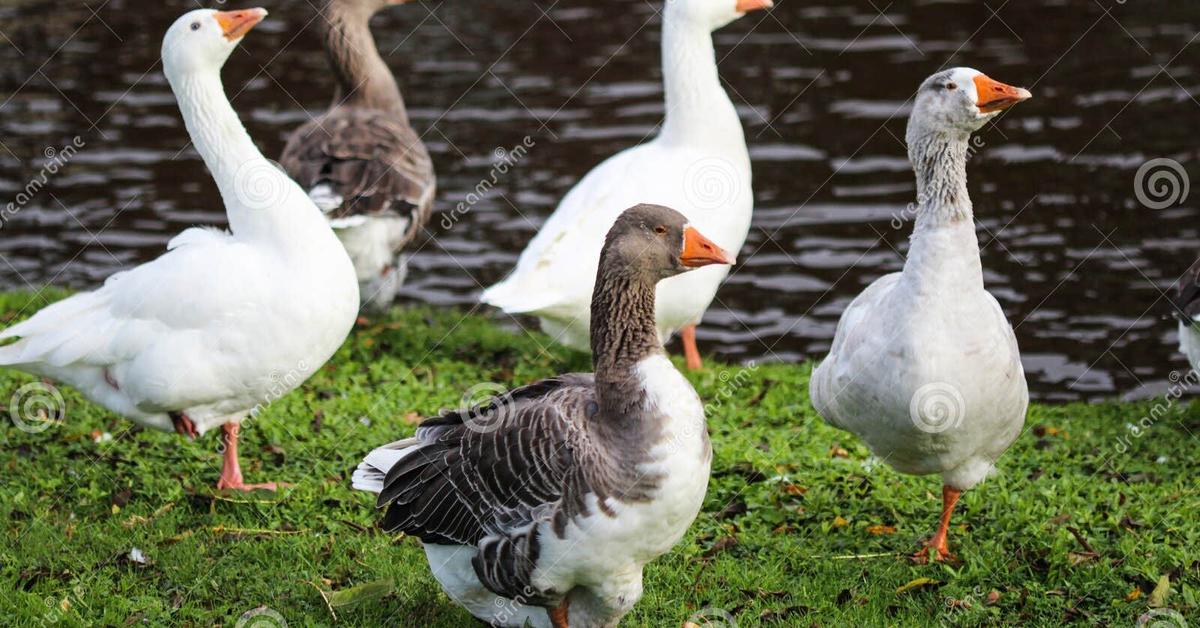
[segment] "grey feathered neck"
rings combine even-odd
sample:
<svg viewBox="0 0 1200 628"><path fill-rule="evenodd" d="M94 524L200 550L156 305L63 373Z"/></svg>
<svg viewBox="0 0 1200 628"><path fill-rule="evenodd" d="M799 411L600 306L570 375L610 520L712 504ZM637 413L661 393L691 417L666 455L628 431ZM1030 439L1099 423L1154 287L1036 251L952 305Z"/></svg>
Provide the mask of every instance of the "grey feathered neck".
<svg viewBox="0 0 1200 628"><path fill-rule="evenodd" d="M959 130L932 130L915 120L910 120L906 136L909 157L917 179L917 223L940 225L973 218L972 205L966 186L966 165L970 134Z"/></svg>
<svg viewBox="0 0 1200 628"><path fill-rule="evenodd" d="M369 27L369 22L373 12L365 7L348 2L334 0L327 3L324 13L324 42L331 66L338 83L333 102L334 106L343 105L363 107L396 113L403 122L408 123L405 105L395 78L379 53Z"/></svg>
<svg viewBox="0 0 1200 628"><path fill-rule="evenodd" d="M641 360L655 353L663 352L655 321L655 288L658 278L640 266L620 264L606 248L601 257L591 305L591 343L598 402L603 416L623 422L635 419L642 396L635 369Z"/></svg>

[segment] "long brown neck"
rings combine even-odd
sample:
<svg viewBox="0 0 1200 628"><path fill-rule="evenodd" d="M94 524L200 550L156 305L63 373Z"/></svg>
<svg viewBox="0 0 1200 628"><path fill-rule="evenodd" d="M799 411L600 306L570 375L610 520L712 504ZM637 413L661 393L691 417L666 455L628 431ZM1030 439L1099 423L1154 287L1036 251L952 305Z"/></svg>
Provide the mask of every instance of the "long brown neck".
<svg viewBox="0 0 1200 628"><path fill-rule="evenodd" d="M394 77L379 53L369 27L371 12L339 3L335 0L327 5L326 11L325 46L338 86L334 99L334 106L344 104L381 110L396 114L403 122L407 123L407 113L399 88Z"/></svg>
<svg viewBox="0 0 1200 628"><path fill-rule="evenodd" d="M655 322L655 291L656 279L642 271L630 268L606 269L606 259L602 254L591 306L591 343L598 400L603 414L615 418L629 415L636 410L631 404L640 404L643 391L636 368L639 362L649 356L663 351Z"/></svg>

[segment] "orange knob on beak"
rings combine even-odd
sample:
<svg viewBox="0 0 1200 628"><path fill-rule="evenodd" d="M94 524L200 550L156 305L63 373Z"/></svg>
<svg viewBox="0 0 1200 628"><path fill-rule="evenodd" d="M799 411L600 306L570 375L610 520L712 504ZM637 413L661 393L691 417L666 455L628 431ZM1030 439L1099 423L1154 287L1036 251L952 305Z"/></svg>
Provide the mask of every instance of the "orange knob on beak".
<svg viewBox="0 0 1200 628"><path fill-rule="evenodd" d="M977 92L978 107L981 113L990 113L1004 110L1016 104L1032 97L1031 91L999 82L981 74L974 79Z"/></svg>
<svg viewBox="0 0 1200 628"><path fill-rule="evenodd" d="M683 249L680 259L681 264L686 267L693 268L716 264L733 264L735 260L732 255L702 235L694 228L689 226L685 229Z"/></svg>
<svg viewBox="0 0 1200 628"><path fill-rule="evenodd" d="M253 8L244 10L215 12L214 16L221 28L226 39L232 41L240 39L267 16L267 10L260 8Z"/></svg>

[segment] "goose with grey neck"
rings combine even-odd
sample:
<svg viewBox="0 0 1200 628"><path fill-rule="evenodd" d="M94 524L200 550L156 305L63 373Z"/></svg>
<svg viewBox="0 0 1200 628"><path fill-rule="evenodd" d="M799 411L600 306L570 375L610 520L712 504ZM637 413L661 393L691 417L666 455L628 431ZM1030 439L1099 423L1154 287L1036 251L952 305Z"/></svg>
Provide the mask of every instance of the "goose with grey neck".
<svg viewBox="0 0 1200 628"><path fill-rule="evenodd" d="M657 203L679 209L694 225L727 250L738 251L748 234L753 206L750 161L740 120L719 79L711 33L751 11L773 7L771 0L669 0L663 11L662 61L666 112L661 132L653 141L622 151L600 164L571 189L523 252L510 276L485 291L480 299L511 314L528 314L540 318L543 329L563 344L584 350L589 348L590 297L604 237L621 209L637 203ZM664 281L656 289L656 326L663 342L680 331L689 369L702 366L695 340L695 329L730 269L718 265Z"/></svg>
<svg viewBox="0 0 1200 628"><path fill-rule="evenodd" d="M351 262L317 207L300 188L258 151L226 98L219 69L245 34L267 15L265 9L230 11L194 10L182 16L167 30L162 47L163 68L177 99L191 140L216 182L227 214L230 232L207 228L190 228L174 238L160 258L110 277L100 289L81 293L47 307L0 334L0 338L19 340L0 348L0 364L70 384L92 401L145 426L195 437L222 425L226 444L218 489L275 488L275 484L245 484L239 464L237 442L240 422L303 382L337 350L354 324L359 294Z"/></svg>
<svg viewBox="0 0 1200 628"><path fill-rule="evenodd" d="M353 261L359 282L362 303L372 309L383 309L391 304L404 280L408 264L402 251L412 243L430 217L436 186L433 166L427 149L410 124L398 83L379 53L368 24L373 14L390 5L403 4L408 0L325 0L317 20L336 83L331 109L298 128L290 136L280 159L281 167L303 187L328 218Z"/></svg>
<svg viewBox="0 0 1200 628"><path fill-rule="evenodd" d="M970 135L1008 108L1031 97L1029 91L1000 83L971 68L956 68L937 73L920 85L905 136L917 181L917 217L904 270L877 279L851 303L840 319L829 355L813 373L810 384L811 403L830 425L858 434L878 457L903 473L943 475L943 509L939 530L914 558L923 562L931 549L937 561L951 558L947 538L951 514L961 492L976 485L994 470L994 463L1021 433L1028 402L1028 391L1014 332L995 298L985 290L971 199L967 193L966 164Z"/></svg>
<svg viewBox="0 0 1200 628"><path fill-rule="evenodd" d="M372 451L353 474L353 487L378 493L377 507L386 508L382 528L419 537L424 542L429 566L449 596L481 620L498 626L611 627L641 598L643 565L669 550L681 538L699 511L707 485L711 455L703 409L696 392L668 360L660 342L654 315L655 285L692 269L732 262L731 256L690 226L684 216L664 206L640 205L623 212L610 229L601 252L591 306L594 374L567 374L515 389L478 406L445 413L422 423L415 436Z"/></svg>

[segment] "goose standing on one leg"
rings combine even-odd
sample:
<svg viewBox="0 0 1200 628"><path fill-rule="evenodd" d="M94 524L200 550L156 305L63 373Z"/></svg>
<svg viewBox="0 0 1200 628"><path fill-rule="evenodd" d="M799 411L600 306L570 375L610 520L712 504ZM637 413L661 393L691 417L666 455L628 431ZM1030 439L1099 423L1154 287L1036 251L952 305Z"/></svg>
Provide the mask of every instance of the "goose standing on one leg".
<svg viewBox="0 0 1200 628"><path fill-rule="evenodd" d="M544 330L566 345L585 350L589 347L590 300L603 238L622 208L638 203L656 203L678 208L695 226L727 250L739 251L749 231L753 204L750 161L740 120L719 79L711 33L750 11L772 7L772 0L669 0L663 11L662 61L666 112L661 132L653 141L620 152L599 165L574 186L523 252L509 277L486 290L480 299L511 314L528 314L540 318ZM701 359L695 343L695 329L730 269L718 266L666 280L657 287L656 325L664 342L680 330L689 369L701 367Z"/></svg>
<svg viewBox="0 0 1200 628"><path fill-rule="evenodd" d="M338 85L330 110L293 131L279 160L283 168L295 179L327 216L355 265L363 304L373 309L385 309L393 302L408 268L402 250L413 242L431 215L436 181L430 155L417 133L412 129L397 82L380 55L368 26L372 15L386 6L405 3L409 0L326 0L317 22L321 25L325 47Z"/></svg>
<svg viewBox="0 0 1200 628"><path fill-rule="evenodd" d="M691 227L683 215L663 206L641 205L625 211L610 229L600 257L591 308L594 374L568 374L515 389L482 405L429 419L419 427L416 436L372 451L354 474L354 487L379 493L378 507L387 508L382 527L422 538L432 571L451 598L491 625L572 627L613 626L642 596L642 566L676 544L698 514L707 486L711 455L703 408L695 391L665 356L654 319L655 284L696 267L733 263L728 254Z"/></svg>
<svg viewBox="0 0 1200 628"><path fill-rule="evenodd" d="M178 103L190 137L216 182L228 216L230 232L201 228L188 229L168 243L168 252L153 261L110 277L101 288L54 303L0 334L0 339L20 338L0 348L0 364L71 384L89 399L144 426L195 436L221 424L227 441L218 489L274 488L275 484L251 485L243 481L236 448L239 425L251 412L295 388L332 356L353 326L359 299L352 263L321 213L302 189L260 154L225 96L219 69L244 35L267 14L263 8L228 12L195 9L179 18L168 30L161 46L164 70Z"/></svg>
<svg viewBox="0 0 1200 628"><path fill-rule="evenodd" d="M971 68L957 68L937 73L921 84L907 127L906 142L917 180L918 206L910 250L902 271L878 279L853 301L841 317L829 355L813 373L809 391L814 406L829 424L858 434L875 454L904 474L940 473L944 479L942 516L939 529L928 544L939 561L950 557L947 539L950 517L960 493L981 481L1021 432L1028 403L1028 391L1013 330L995 299L985 290L966 174L969 136L1000 112L1030 97L1029 91L999 83Z"/></svg>

